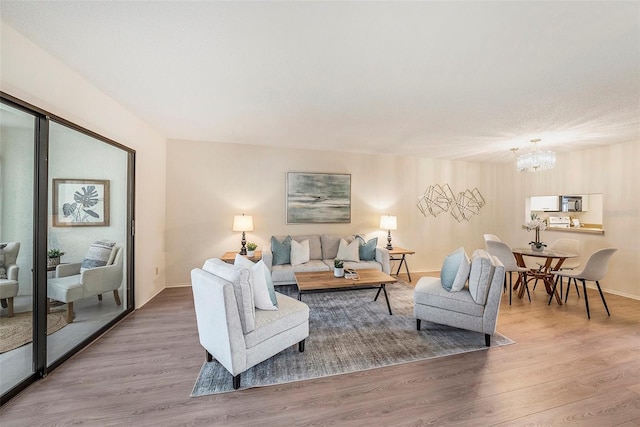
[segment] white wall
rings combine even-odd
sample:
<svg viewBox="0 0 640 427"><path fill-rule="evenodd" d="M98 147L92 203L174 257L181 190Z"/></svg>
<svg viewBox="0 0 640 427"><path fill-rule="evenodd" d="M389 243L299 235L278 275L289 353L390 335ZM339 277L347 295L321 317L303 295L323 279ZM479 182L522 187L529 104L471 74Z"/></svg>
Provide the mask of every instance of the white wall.
<svg viewBox="0 0 640 427"><path fill-rule="evenodd" d="M267 245L272 235L319 233L349 234L364 233L371 237L378 236L380 245L386 245L386 231L378 229L381 214L397 215L399 230L392 232L393 245L415 250L416 254L408 259L412 270L439 270L444 256L462 245L470 252L484 246L481 233L495 231L490 225L501 212L494 203L494 166L483 166L479 163L459 162L396 156L301 150L207 142L169 141L167 147L167 282L168 286L188 284L190 269L201 266L204 260L240 248L240 233L231 231L233 215L244 213L253 215L255 231L247 233L247 240L256 242L260 247ZM287 225L285 217L285 184L287 171L351 173L352 193L351 224L305 224ZM455 192L478 187L489 203L481 209L481 215L459 223L448 213L426 218L419 211L416 204L428 185L449 183Z"/></svg>
<svg viewBox="0 0 640 427"><path fill-rule="evenodd" d="M0 90L129 147L136 150L136 231L135 266L136 306L139 307L164 288L164 250L165 202L166 198L165 185L166 141L164 137L89 83L79 75L2 22L0 37L1 56L0 67Z"/></svg>

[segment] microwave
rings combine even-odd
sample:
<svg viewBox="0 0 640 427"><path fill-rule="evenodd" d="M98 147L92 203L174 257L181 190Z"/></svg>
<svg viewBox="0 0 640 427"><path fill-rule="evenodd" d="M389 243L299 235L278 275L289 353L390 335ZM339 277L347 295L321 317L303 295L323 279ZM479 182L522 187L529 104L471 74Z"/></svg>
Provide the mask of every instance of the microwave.
<svg viewBox="0 0 640 427"><path fill-rule="evenodd" d="M561 203L561 212L582 212L582 196L562 196Z"/></svg>

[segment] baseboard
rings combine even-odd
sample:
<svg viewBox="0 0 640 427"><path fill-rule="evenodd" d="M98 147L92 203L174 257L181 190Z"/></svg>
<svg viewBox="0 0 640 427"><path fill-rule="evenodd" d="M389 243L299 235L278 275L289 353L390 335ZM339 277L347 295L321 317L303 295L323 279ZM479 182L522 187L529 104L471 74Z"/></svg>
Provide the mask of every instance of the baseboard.
<svg viewBox="0 0 640 427"><path fill-rule="evenodd" d="M165 286L165 288L174 288L187 287L191 287L191 284L189 283L177 283L175 284L170 284Z"/></svg>

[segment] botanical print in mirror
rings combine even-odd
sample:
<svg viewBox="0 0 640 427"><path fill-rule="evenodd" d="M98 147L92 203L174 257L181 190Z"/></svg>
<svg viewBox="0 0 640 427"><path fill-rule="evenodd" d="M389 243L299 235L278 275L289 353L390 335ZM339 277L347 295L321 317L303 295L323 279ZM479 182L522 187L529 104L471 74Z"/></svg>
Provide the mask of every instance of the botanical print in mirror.
<svg viewBox="0 0 640 427"><path fill-rule="evenodd" d="M109 226L109 180L75 179L53 179L53 226Z"/></svg>
<svg viewBox="0 0 640 427"><path fill-rule="evenodd" d="M287 172L286 219L287 224L306 223L351 223L351 174L313 173Z"/></svg>

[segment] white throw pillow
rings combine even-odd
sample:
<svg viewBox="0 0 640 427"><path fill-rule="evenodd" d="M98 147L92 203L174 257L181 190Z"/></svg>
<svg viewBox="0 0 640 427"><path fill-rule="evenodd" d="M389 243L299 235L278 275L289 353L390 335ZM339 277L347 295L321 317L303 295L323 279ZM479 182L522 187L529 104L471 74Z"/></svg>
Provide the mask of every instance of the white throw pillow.
<svg viewBox="0 0 640 427"><path fill-rule="evenodd" d="M254 302L256 309L269 310L278 310L277 302L274 304L271 297L265 273L265 268L268 272L268 269L265 264L261 261L255 264L240 254L236 254L234 265L237 266L248 269L250 273L250 279L249 279L253 292ZM273 295L275 299L275 291Z"/></svg>
<svg viewBox="0 0 640 427"><path fill-rule="evenodd" d="M360 261L359 252L359 242L357 238L349 244L343 239L341 238L336 258L343 261L351 261L358 262Z"/></svg>
<svg viewBox="0 0 640 427"><path fill-rule="evenodd" d="M461 291L464 287L469 277L470 272L471 268L471 264L469 258L463 248L462 251L462 258L460 262L458 270L451 288L451 292L456 292Z"/></svg>
<svg viewBox="0 0 640 427"><path fill-rule="evenodd" d="M292 266L294 266L308 262L310 259L310 251L309 240L305 240L300 243L292 239L291 242L291 248L290 261Z"/></svg>

